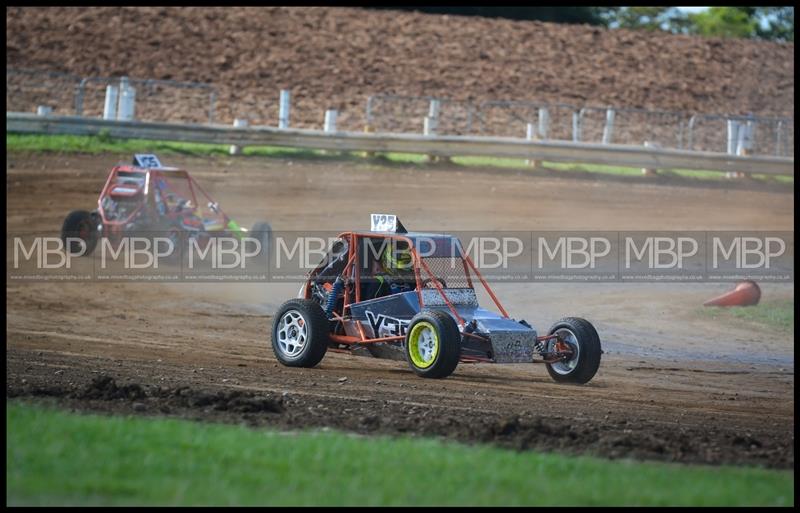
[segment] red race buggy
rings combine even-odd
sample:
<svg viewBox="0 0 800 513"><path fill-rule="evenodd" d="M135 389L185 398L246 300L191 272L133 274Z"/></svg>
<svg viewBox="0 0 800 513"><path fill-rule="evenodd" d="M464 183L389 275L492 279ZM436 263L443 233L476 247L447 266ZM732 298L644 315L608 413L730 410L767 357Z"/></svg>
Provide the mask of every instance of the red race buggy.
<svg viewBox="0 0 800 513"><path fill-rule="evenodd" d="M111 239L112 244L119 241L124 235L153 232L166 234L177 243L193 238L203 243L213 236L232 236L240 238L247 234L260 240L262 250L266 251L271 235L271 226L265 222L257 222L249 232L226 214L221 208L190 175L186 170L162 166L156 155L136 154L132 165L119 165L112 168L97 201L97 208L91 211L75 210L67 215L62 226L61 237L69 252L86 256L92 254L99 239L103 237ZM82 251L80 240L86 245Z"/></svg>

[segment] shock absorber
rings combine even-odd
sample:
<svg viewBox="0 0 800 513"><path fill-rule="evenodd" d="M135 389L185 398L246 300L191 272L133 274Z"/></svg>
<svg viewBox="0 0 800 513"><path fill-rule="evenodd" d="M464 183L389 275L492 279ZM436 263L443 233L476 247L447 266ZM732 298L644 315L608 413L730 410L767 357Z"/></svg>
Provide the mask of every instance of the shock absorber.
<svg viewBox="0 0 800 513"><path fill-rule="evenodd" d="M336 302L337 297L342 290L344 286L344 281L340 275L335 281L332 288L327 297L326 305L325 310L326 317L330 319Z"/></svg>

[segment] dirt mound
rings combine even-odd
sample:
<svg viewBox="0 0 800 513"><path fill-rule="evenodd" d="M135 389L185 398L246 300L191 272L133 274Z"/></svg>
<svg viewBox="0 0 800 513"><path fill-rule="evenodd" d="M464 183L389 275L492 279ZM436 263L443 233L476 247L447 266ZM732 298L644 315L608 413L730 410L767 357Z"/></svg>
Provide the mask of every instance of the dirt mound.
<svg viewBox="0 0 800 513"><path fill-rule="evenodd" d="M417 435L455 440L468 443L487 443L518 450L555 451L570 454L588 454L611 458L631 458L707 464L755 464L784 468L793 467L793 453L787 439L779 436L760 438L750 433L667 425L661 423L624 420L599 422L582 419L496 413L378 400L356 401L350 398L285 393L281 395L263 391L219 389L212 385L195 383L169 387L134 383L118 386L114 377L102 375L81 386L82 377L77 375L70 377L78 382L65 386L58 376L27 372L24 385L11 377L7 382L7 398L57 398L60 404L80 410L127 414L134 413L165 415L202 420L289 429L324 427L365 434ZM12 362L11 370L19 370Z"/></svg>
<svg viewBox="0 0 800 513"><path fill-rule="evenodd" d="M321 127L324 109L339 109L341 125L362 128L367 96L378 93L442 97L479 102L486 100L525 100L716 113L753 113L763 115L794 115L794 45L757 41L712 39L628 30L608 30L587 26L346 8L186 8L145 7L39 8L7 7L7 66L55 70L83 76L124 76L214 83L220 92L216 120L229 123L234 116L249 115L255 122L277 124L279 88L290 88L293 93L293 125ZM159 106L166 120L180 115L181 102L163 101Z"/></svg>
<svg viewBox="0 0 800 513"><path fill-rule="evenodd" d="M140 399L145 397L145 393L141 386L136 384L126 385L121 387L117 385L114 379L108 376L101 376L96 378L81 392L76 396L81 399L100 399L104 400L125 399Z"/></svg>

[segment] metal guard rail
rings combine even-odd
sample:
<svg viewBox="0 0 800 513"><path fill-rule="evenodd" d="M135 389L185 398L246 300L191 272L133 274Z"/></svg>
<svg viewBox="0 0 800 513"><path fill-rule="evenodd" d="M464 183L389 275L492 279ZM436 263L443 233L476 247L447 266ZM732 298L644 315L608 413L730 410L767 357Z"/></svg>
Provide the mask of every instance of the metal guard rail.
<svg viewBox="0 0 800 513"><path fill-rule="evenodd" d="M347 151L414 153L447 157L458 156L477 156L526 159L557 162L585 163L654 169L690 169L794 176L794 158L759 156L733 156L729 154L656 148L626 145L581 143L558 141L531 141L516 138L473 136L429 136L413 134L342 132L326 132L319 130L293 129L280 129L272 127L249 127L237 128L226 125L192 125L152 122L106 120L73 116L41 116L29 113L7 112L7 132L46 134L89 135L106 134L111 137L246 146L276 146Z"/></svg>

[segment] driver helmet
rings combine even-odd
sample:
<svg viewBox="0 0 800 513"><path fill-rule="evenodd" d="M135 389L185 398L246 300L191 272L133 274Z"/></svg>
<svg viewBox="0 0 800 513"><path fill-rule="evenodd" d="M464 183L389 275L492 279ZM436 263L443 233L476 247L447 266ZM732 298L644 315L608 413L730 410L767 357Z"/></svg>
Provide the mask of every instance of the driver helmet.
<svg viewBox="0 0 800 513"><path fill-rule="evenodd" d="M413 264L411 250L405 242L387 245L382 255L381 262L383 269L388 273L393 275L406 272L412 269Z"/></svg>

